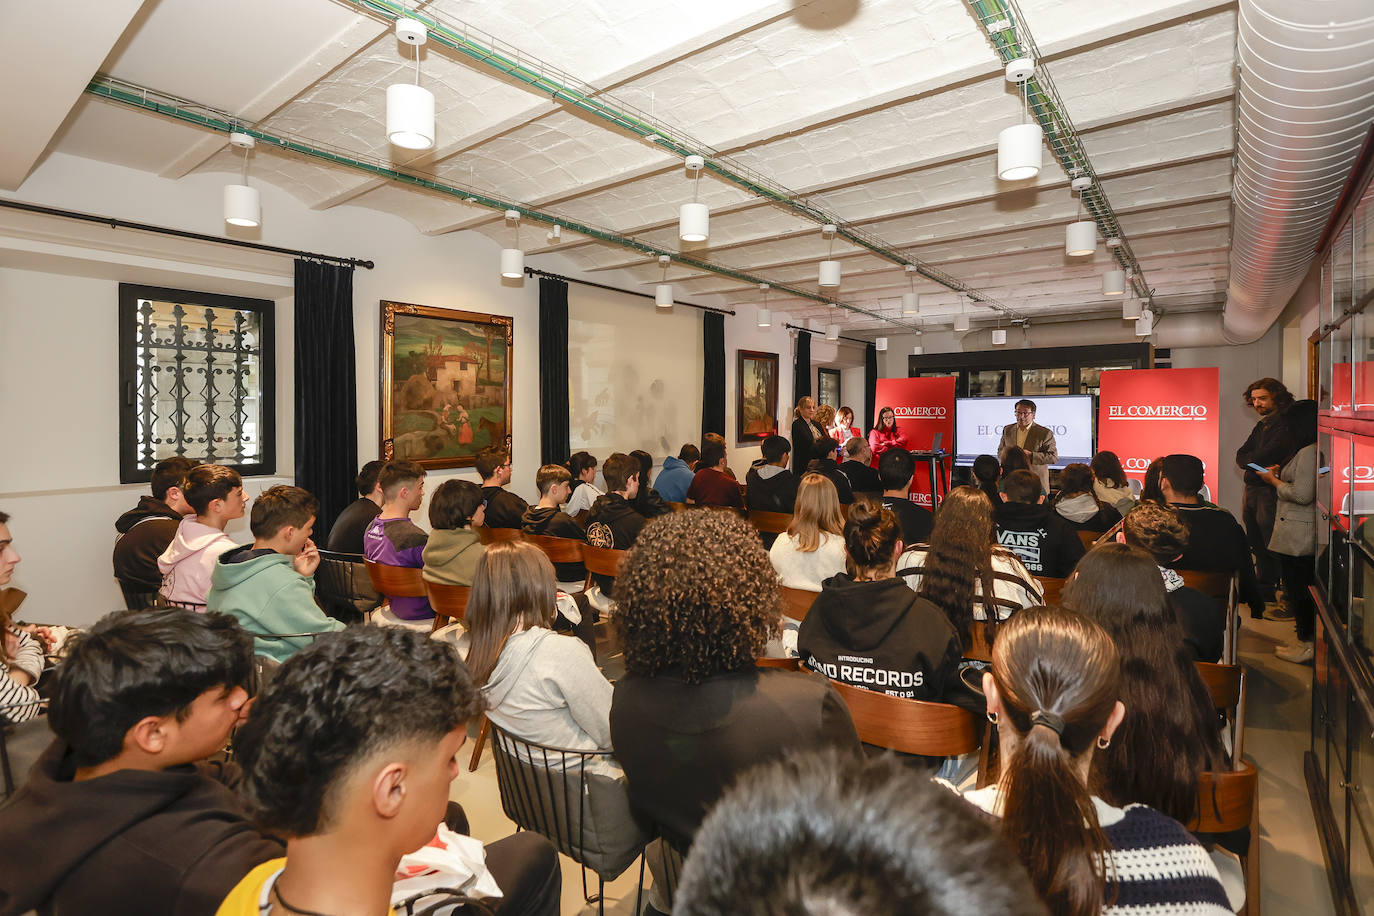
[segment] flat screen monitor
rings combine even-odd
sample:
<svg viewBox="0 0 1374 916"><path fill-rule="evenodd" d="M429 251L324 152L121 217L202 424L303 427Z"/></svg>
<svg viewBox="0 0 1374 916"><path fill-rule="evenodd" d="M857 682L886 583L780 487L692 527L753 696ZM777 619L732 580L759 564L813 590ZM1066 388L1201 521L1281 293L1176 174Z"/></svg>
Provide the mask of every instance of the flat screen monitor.
<svg viewBox="0 0 1374 916"><path fill-rule="evenodd" d="M1090 463L1093 453L1093 395L1044 395L1031 398L1037 405L1036 423L1051 428L1055 434L1059 458L1051 467L1058 469L1070 463ZM956 398L956 465L969 466L979 454L996 454L1002 431L1007 424L1015 422L1014 407L1019 397Z"/></svg>

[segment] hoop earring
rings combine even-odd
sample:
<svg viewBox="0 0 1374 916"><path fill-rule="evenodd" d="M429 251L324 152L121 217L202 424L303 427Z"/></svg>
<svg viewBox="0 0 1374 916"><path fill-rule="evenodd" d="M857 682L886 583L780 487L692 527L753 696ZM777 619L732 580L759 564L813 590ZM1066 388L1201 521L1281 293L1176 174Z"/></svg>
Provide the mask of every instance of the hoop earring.
<svg viewBox="0 0 1374 916"><path fill-rule="evenodd" d="M992 711L986 712L986 717L989 722L994 725L998 724L998 714Z"/></svg>
<svg viewBox="0 0 1374 916"><path fill-rule="evenodd" d="M1104 736L1099 736L1096 740L1096 745L1099 750L1106 750L1110 745L1111 739Z"/></svg>

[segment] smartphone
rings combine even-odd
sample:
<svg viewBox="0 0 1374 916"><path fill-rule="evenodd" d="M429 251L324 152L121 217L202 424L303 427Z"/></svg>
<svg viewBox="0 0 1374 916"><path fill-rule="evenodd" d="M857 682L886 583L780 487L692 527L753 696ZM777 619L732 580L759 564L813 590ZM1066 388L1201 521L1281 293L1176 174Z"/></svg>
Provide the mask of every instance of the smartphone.
<svg viewBox="0 0 1374 916"><path fill-rule="evenodd" d="M1269 468L1261 466L1253 462L1247 464L1247 467L1255 471L1263 473L1268 472Z"/></svg>

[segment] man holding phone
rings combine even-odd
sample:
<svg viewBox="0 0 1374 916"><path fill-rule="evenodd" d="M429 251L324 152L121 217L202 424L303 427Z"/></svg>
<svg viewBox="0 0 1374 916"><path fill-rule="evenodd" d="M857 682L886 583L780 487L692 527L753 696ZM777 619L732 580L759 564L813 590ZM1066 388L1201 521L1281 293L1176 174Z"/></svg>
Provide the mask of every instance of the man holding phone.
<svg viewBox="0 0 1374 916"><path fill-rule="evenodd" d="M1267 546L1273 533L1277 500L1276 488L1259 474L1275 465L1282 465L1291 457L1294 450L1285 415L1295 399L1280 380L1266 377L1251 383L1244 392L1246 402L1260 417L1248 438L1236 453L1236 463L1244 472L1243 519L1249 545L1255 559L1255 569L1264 600L1269 603L1275 600L1275 588L1279 578L1279 569Z"/></svg>

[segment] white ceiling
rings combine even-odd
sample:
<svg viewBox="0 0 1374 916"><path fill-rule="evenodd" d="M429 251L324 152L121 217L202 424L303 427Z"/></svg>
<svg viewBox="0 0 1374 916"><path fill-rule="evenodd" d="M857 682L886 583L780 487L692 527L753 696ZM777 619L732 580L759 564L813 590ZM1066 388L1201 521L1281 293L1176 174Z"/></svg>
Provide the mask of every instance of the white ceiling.
<svg viewBox="0 0 1374 916"><path fill-rule="evenodd" d="M482 40L496 39L648 113L901 249L1030 316L1119 312L1119 301L1101 295L1100 274L1112 265L1104 246L1092 257L1065 257L1062 228L1077 212L1067 177L1048 154L1038 180L1006 184L995 177L996 132L1019 119L1019 97L1004 79L997 56L962 0L820 0L811 4L745 0L501 0L432 0L421 8L467 22ZM98 68L88 48L69 54L64 34L56 34L45 64L88 78L93 70L242 115L261 126L396 164L779 282L816 290L816 262L830 250L814 223L712 176L702 177L699 198L712 206L710 243L684 247L676 238L676 209L694 190L680 159L432 43L422 57L422 81L437 97L437 149L418 155L387 147L384 135L385 85L411 77L410 49L345 0L147 0ZM1021 0L1027 24L1160 306L1180 310L1220 309L1227 286L1235 90L1235 4L1178 0ZM33 112L15 112L9 121L31 147L113 162L176 178L191 172L238 173L240 162L220 136L70 92L61 128ZM258 146L251 164L252 181L277 184L313 207L360 206L400 215L428 234L472 230L510 245L513 232L491 211ZM545 245L542 227L523 234L534 264L546 252L626 286L660 281L658 264L636 252L566 232L558 245ZM833 251L846 273L837 298L896 317L908 277L898 266L837 240ZM755 287L676 264L668 272L683 299L730 304L758 302ZM771 304L800 319L839 321L849 330L880 332L882 321L775 294ZM956 295L920 278L924 319L939 325L961 307ZM107 0L67 3L76 24L89 19L108 32Z"/></svg>

